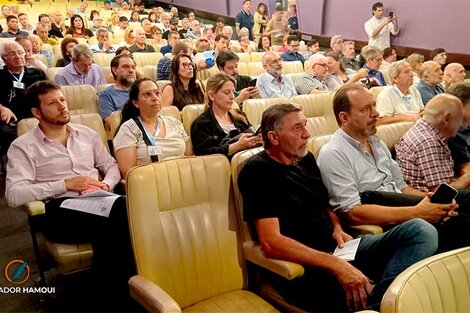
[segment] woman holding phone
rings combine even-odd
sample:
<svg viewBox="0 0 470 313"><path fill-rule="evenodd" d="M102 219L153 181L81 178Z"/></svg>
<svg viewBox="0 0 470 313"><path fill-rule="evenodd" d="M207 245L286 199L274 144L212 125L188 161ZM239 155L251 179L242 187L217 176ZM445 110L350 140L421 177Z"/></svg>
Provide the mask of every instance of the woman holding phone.
<svg viewBox="0 0 470 313"><path fill-rule="evenodd" d="M239 110L233 108L234 98L235 82L233 78L223 73L219 73L211 76L207 82L206 101L206 107L204 112L195 120L191 126L191 138L196 155L203 155L219 153L223 154L230 158L237 152L258 146L263 142L260 135L254 135L255 130L249 122L245 114Z"/></svg>

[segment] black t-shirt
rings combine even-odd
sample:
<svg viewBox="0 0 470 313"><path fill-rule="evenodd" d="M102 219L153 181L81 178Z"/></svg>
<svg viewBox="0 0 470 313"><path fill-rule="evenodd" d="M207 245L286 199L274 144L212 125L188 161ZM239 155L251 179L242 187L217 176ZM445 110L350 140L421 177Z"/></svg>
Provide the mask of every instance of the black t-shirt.
<svg viewBox="0 0 470 313"><path fill-rule="evenodd" d="M236 91L239 91L245 88L249 87L249 82L253 79L249 76L242 75L238 75L236 83Z"/></svg>
<svg viewBox="0 0 470 313"><path fill-rule="evenodd" d="M259 219L277 217L279 221L281 234L296 240L308 246L321 251L330 252L336 247L336 243L332 236L333 229L327 209L328 205L328 192L321 179L321 175L313 155L309 153L293 165L285 165L271 159L267 152L263 151L249 159L239 175L238 184L243 197L244 213L244 219L249 222Z"/></svg>
<svg viewBox="0 0 470 313"><path fill-rule="evenodd" d="M24 74L21 81L24 85L23 89L13 87L13 82L19 79L19 75L14 75L10 73L6 65L0 71L0 104L1 104L9 108L16 116L19 120L33 116L31 112L31 106L25 102L25 91L27 87L38 81L46 79L46 75L42 70L34 68L24 68Z"/></svg>

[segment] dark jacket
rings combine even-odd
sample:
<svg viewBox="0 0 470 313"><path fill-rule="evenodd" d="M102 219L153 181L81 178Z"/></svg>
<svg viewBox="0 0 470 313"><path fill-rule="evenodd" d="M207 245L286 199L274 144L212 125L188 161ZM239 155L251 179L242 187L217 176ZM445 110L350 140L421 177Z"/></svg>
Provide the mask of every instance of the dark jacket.
<svg viewBox="0 0 470 313"><path fill-rule="evenodd" d="M191 139L194 149L195 155L200 155L215 154L219 153L228 156L229 143L224 139L228 136L223 130L216 119L211 109L210 109L203 112L191 125ZM229 115L239 133L247 132L252 125L236 119L235 120L229 111ZM247 117L243 112L239 111L243 116Z"/></svg>

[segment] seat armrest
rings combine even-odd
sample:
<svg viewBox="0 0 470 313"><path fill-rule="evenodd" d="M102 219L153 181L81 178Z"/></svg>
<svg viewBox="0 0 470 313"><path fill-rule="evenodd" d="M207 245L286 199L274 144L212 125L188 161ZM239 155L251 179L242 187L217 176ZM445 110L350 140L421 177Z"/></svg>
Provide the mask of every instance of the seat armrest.
<svg viewBox="0 0 470 313"><path fill-rule="evenodd" d="M287 261L269 258L265 257L262 251L260 244L253 241L247 241L243 243L243 250L245 259L261 267L271 271L287 279L287 280L291 280L304 274L304 269L302 265L295 263Z"/></svg>
<svg viewBox="0 0 470 313"><path fill-rule="evenodd" d="M44 202L40 201L32 201L23 205L23 210L30 216L34 216L38 215L45 214L45 207Z"/></svg>
<svg viewBox="0 0 470 313"><path fill-rule="evenodd" d="M175 313L177 312L182 313L181 309L171 296L169 295L162 289L154 283L144 277L140 275L136 275L130 278L129 283L130 293L133 298L139 303L149 312Z"/></svg>
<svg viewBox="0 0 470 313"><path fill-rule="evenodd" d="M380 226L376 225L348 225L348 230L353 237L356 237L361 235L378 234L382 234L383 230Z"/></svg>

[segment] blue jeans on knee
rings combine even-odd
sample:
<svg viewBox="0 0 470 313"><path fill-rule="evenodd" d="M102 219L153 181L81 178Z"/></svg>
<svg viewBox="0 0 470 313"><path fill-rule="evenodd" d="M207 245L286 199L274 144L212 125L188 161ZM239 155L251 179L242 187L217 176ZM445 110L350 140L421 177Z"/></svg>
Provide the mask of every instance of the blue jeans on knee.
<svg viewBox="0 0 470 313"><path fill-rule="evenodd" d="M374 281L375 285L368 299L368 307L375 310L379 310L382 298L386 290L393 281L400 273L411 265L434 254L437 250L438 246L438 233L434 226L421 219L411 219L396 226L382 234L376 235L367 235L362 237L358 249L355 260L351 263Z"/></svg>

